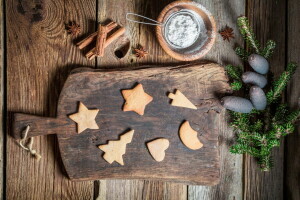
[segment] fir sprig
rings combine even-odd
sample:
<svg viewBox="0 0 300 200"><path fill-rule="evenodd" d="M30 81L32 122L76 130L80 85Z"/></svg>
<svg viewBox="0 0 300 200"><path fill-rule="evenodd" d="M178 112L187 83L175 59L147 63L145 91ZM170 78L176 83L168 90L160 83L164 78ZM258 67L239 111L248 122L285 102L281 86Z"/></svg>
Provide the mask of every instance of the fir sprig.
<svg viewBox="0 0 300 200"><path fill-rule="evenodd" d="M272 40L268 40L266 44L266 47L262 50L261 55L265 57L266 59L270 57L273 53L276 46L276 43Z"/></svg>
<svg viewBox="0 0 300 200"><path fill-rule="evenodd" d="M231 86L232 90L237 91L241 89L242 87L242 82L240 81L235 80L235 81L231 83Z"/></svg>
<svg viewBox="0 0 300 200"><path fill-rule="evenodd" d="M253 31L249 23L248 19L244 16L238 18L238 23L239 29L246 42L246 44L249 49L253 49L256 54L259 54L266 58L270 58L273 53L276 46L276 43L272 40L268 40L266 43L266 44L265 48L262 48L258 41L256 39ZM241 59L246 61L251 53L240 47L237 47L235 50L236 53Z"/></svg>
<svg viewBox="0 0 300 200"><path fill-rule="evenodd" d="M238 66L228 65L225 68L225 69L230 78L232 78L234 80L241 80L242 70L242 68Z"/></svg>
<svg viewBox="0 0 300 200"><path fill-rule="evenodd" d="M256 39L252 29L249 24L249 23L248 19L244 16L238 18L238 23L237 21L239 28L240 32L244 38L248 46L253 48L257 54L261 54L259 42Z"/></svg>
<svg viewBox="0 0 300 200"><path fill-rule="evenodd" d="M248 52L244 49L240 47L237 47L235 50L236 53L242 60L247 61L249 56L250 56L250 53Z"/></svg>
<svg viewBox="0 0 300 200"><path fill-rule="evenodd" d="M253 109L251 113L241 113L230 111L231 121L230 125L233 127L236 132L237 139L235 144L230 147L230 152L236 154L242 154L246 153L256 158L262 171L269 171L273 165L273 160L271 155L273 147L279 147L281 138L293 132L295 128L294 122L300 117L300 109L291 111L286 104L283 104L278 101L287 84L298 66L294 63L289 63L286 70L281 74L277 80L273 81L272 72L270 72L268 77L270 84L265 88L269 88L266 93L268 104L265 110L261 111ZM265 48L261 49L259 44L255 37L246 17L240 17L238 20L238 24L241 33L245 39L250 50L254 50L254 52L263 56L268 59L272 54L276 45L274 41L268 40L265 46ZM246 85L242 83L241 77L243 72L241 67L231 65L227 65L225 68L232 82L231 86L233 90L248 89ZM247 60L251 53L239 47L235 51L243 60Z"/></svg>
<svg viewBox="0 0 300 200"><path fill-rule="evenodd" d="M281 95L287 84L289 82L297 67L298 66L294 63L289 63L286 71L282 73L278 80L274 81L273 86L273 88L266 94L267 98L268 104L270 104L277 100Z"/></svg>
<svg viewBox="0 0 300 200"><path fill-rule="evenodd" d="M227 65L225 68L226 71L228 75L231 79L233 82L232 81L231 86L232 90L236 91L241 89L243 84L241 78L242 72L242 68L239 66Z"/></svg>

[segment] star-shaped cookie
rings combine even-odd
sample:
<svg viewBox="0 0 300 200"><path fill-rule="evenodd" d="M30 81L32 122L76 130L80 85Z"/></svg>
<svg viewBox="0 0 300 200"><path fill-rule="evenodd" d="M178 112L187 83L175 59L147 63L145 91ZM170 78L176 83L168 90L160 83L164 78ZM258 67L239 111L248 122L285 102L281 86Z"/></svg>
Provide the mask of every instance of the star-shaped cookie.
<svg viewBox="0 0 300 200"><path fill-rule="evenodd" d="M127 90L122 90L122 94L124 98L126 101L123 108L123 111L133 111L139 114L140 115L144 115L144 112L146 105L150 103L153 99L154 98L144 92L142 84L138 84L135 88Z"/></svg>
<svg viewBox="0 0 300 200"><path fill-rule="evenodd" d="M76 113L68 116L70 118L77 123L77 130L78 134L82 132L87 129L99 129L99 128L95 120L96 117L99 111L99 109L89 110L81 101L79 105L78 113Z"/></svg>

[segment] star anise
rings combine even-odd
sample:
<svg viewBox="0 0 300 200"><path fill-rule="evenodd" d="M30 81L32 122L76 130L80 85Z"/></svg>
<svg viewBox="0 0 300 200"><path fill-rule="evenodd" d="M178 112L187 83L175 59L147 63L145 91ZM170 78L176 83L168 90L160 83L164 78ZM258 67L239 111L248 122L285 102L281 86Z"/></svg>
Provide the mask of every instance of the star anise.
<svg viewBox="0 0 300 200"><path fill-rule="evenodd" d="M68 26L67 24L67 32L73 36L76 37L79 33L80 35L81 29L80 25L74 22L71 22L71 24L70 22Z"/></svg>
<svg viewBox="0 0 300 200"><path fill-rule="evenodd" d="M233 38L234 38L234 36L233 29L227 26L222 30L218 32L220 33L220 34L223 38L223 40L228 40L226 41L230 42L230 39Z"/></svg>
<svg viewBox="0 0 300 200"><path fill-rule="evenodd" d="M145 48L141 46L138 48L134 49L136 57L138 58L142 58L146 56L147 54L148 56L148 52L144 49Z"/></svg>

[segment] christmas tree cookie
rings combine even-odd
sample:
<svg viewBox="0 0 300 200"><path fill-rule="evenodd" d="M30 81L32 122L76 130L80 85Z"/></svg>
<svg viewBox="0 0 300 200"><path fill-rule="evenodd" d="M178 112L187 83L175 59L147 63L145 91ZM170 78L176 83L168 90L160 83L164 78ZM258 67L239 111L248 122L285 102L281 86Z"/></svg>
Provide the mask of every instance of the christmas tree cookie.
<svg viewBox="0 0 300 200"><path fill-rule="evenodd" d="M115 161L122 165L124 165L123 157L122 157L126 152L126 145L129 143L131 143L134 132L134 130L132 130L122 135L118 141L109 141L108 144L98 146L98 148L105 152L104 156L103 157L107 162L111 164Z"/></svg>

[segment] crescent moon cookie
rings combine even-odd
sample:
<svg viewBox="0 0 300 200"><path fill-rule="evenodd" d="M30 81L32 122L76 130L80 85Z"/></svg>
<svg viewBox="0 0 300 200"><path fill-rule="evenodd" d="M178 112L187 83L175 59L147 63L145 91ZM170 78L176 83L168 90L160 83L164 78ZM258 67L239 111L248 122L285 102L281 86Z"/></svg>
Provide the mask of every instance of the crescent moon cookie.
<svg viewBox="0 0 300 200"><path fill-rule="evenodd" d="M200 141L197 136L197 132L191 128L191 127L188 121L185 121L181 126L179 131L179 135L181 140L184 145L190 149L195 150L199 149L203 147L203 145Z"/></svg>

